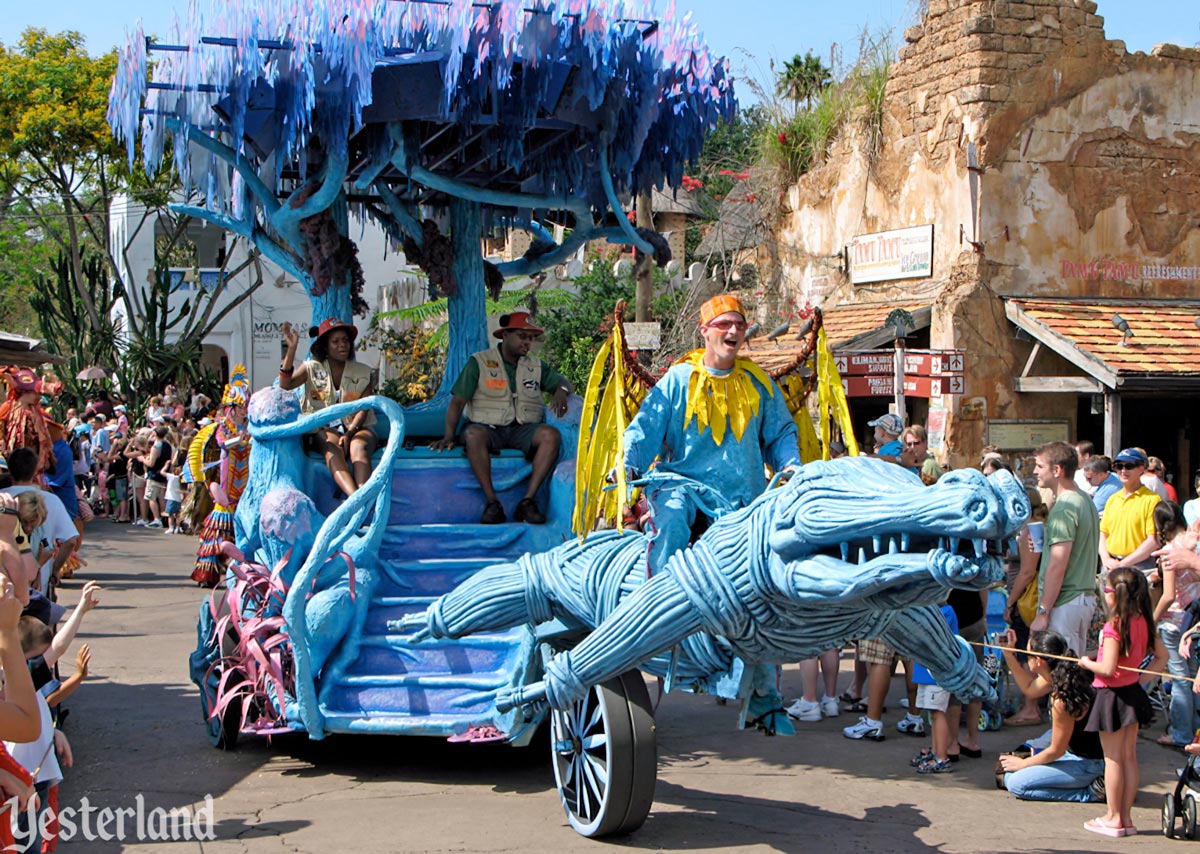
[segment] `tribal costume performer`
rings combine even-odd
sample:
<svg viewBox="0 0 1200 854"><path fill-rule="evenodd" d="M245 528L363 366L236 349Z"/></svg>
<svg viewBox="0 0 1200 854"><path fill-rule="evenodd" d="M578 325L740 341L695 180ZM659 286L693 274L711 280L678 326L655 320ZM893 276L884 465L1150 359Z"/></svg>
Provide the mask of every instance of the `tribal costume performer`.
<svg viewBox="0 0 1200 854"><path fill-rule="evenodd" d="M40 407L42 393L55 394L61 390L61 385L40 380L35 373L27 368L1 370L8 387L7 398L0 406L0 453L5 457L17 448L29 448L38 455L38 473L43 472L50 468L53 457L53 440L49 434L47 413Z"/></svg>
<svg viewBox="0 0 1200 854"><path fill-rule="evenodd" d="M237 365L222 398L223 411L220 420L197 436L189 450L189 462L196 485L209 480L208 487L214 502L214 509L207 515L200 533L201 540L191 578L202 586L215 587L222 577L222 544L234 541L234 511L247 482L249 470L250 439L246 430L248 383L245 366ZM220 451L220 458L216 466L217 477L210 480L206 476L202 459L204 446L210 439L215 441Z"/></svg>

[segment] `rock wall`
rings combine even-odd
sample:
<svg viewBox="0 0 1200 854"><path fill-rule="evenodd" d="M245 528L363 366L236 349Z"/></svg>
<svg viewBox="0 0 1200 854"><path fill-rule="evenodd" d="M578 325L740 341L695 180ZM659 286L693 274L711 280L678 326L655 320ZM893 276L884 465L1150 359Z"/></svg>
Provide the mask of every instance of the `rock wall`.
<svg viewBox="0 0 1200 854"><path fill-rule="evenodd" d="M1076 395L1018 394L1013 388L1030 350L1004 316L1002 296L1099 297L1195 297L1200 280L1200 51L1160 45L1151 55L1127 53L1123 42L1107 40L1096 2L1087 0L931 0L922 22L908 30L888 82L883 150L876 163L869 163L853 127L842 134L825 163L790 188L778 238L785 283L802 298L829 305L927 296L934 305L930 346L966 350L966 395L941 401L948 411L945 455L953 465L973 465L986 439L986 420L1068 418L1074 436ZM934 276L930 279L852 286L829 262L857 234L934 223ZM1042 354L1035 374L1078 374L1053 356ZM968 150L976 155L974 207Z"/></svg>

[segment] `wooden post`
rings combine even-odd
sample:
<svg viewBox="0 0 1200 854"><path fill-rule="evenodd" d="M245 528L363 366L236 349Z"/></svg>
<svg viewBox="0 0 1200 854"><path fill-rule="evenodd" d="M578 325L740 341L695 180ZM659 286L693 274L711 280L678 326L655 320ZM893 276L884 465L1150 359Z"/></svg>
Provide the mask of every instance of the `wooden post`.
<svg viewBox="0 0 1200 854"><path fill-rule="evenodd" d="M654 258L635 250L636 265L635 270L636 291L635 304L635 321L641 323L653 320L651 309L653 297L654 269ZM652 197L650 192L642 192L636 196L636 225L640 228L654 229Z"/></svg>
<svg viewBox="0 0 1200 854"><path fill-rule="evenodd" d="M1121 396L1116 390L1106 388L1104 392L1104 440L1105 454L1112 458L1121 450Z"/></svg>
<svg viewBox="0 0 1200 854"><path fill-rule="evenodd" d="M904 388L904 371L905 345L903 337L897 337L895 341L894 382L894 397L896 413L904 425L908 426L906 414L906 408Z"/></svg>

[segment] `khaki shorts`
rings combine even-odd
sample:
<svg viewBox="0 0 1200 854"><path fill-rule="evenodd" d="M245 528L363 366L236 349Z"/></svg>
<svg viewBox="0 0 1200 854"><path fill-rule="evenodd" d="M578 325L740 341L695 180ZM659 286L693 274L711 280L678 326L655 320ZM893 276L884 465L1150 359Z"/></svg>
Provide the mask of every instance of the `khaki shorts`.
<svg viewBox="0 0 1200 854"><path fill-rule="evenodd" d="M919 684L917 688L917 698L916 702L917 708L927 710L945 712L949 705L951 697L948 691L936 685Z"/></svg>
<svg viewBox="0 0 1200 854"><path fill-rule="evenodd" d="M161 500L165 494L165 488L166 484L148 479L146 481L144 497L146 501L152 501Z"/></svg>
<svg viewBox="0 0 1200 854"><path fill-rule="evenodd" d="M866 664L882 664L892 666L896 663L898 656L897 652L884 641L878 638L858 641L856 645L858 660Z"/></svg>

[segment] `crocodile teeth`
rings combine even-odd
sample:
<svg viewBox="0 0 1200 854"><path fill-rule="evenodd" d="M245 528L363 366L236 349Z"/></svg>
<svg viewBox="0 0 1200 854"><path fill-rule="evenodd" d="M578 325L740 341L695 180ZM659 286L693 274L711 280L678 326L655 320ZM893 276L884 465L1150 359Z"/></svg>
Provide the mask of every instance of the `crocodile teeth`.
<svg viewBox="0 0 1200 854"><path fill-rule="evenodd" d="M959 548L960 542L960 538L954 537L950 537L948 543L949 541L948 551L952 554L957 554Z"/></svg>
<svg viewBox="0 0 1200 854"><path fill-rule="evenodd" d="M987 550L987 543L986 539L973 539L972 542L974 549L976 558L982 558L986 556Z"/></svg>
<svg viewBox="0 0 1200 854"><path fill-rule="evenodd" d="M860 548L858 554L858 564L861 565L865 564L867 562L867 558L866 553L864 548Z"/></svg>
<svg viewBox="0 0 1200 854"><path fill-rule="evenodd" d="M897 554L898 550L897 540L893 537L889 537L888 542L888 554Z"/></svg>
<svg viewBox="0 0 1200 854"><path fill-rule="evenodd" d="M879 535L875 535L872 539L873 550L877 555L882 553L882 540Z"/></svg>
<svg viewBox="0 0 1200 854"><path fill-rule="evenodd" d="M902 551L907 552L910 550L911 540L909 533L901 533L900 547Z"/></svg>
<svg viewBox="0 0 1200 854"><path fill-rule="evenodd" d="M843 562L849 562L849 546L848 542L844 542L840 544L841 556Z"/></svg>

